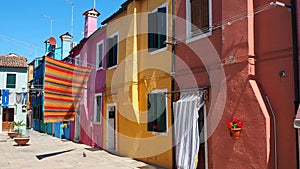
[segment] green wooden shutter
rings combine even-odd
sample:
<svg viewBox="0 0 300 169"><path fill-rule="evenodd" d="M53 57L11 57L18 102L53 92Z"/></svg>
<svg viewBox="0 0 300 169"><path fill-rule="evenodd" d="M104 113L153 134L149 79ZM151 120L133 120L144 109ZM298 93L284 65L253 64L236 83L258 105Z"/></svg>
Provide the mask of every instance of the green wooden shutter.
<svg viewBox="0 0 300 169"><path fill-rule="evenodd" d="M148 94L148 131L154 131L153 128L154 123L156 118L155 118L154 114L155 110L154 95L152 94Z"/></svg>
<svg viewBox="0 0 300 169"><path fill-rule="evenodd" d="M157 127L157 132L165 132L166 130L166 99L164 94L162 93L158 94L156 94L157 96L156 102L157 104L157 123L158 129Z"/></svg>
<svg viewBox="0 0 300 169"><path fill-rule="evenodd" d="M167 127L166 122L166 99L164 94L162 93L155 93L153 94L149 94L148 97L148 131L162 132L166 132Z"/></svg>
<svg viewBox="0 0 300 169"><path fill-rule="evenodd" d="M7 81L6 88L16 88L16 74L7 74Z"/></svg>
<svg viewBox="0 0 300 169"><path fill-rule="evenodd" d="M157 40L157 13L152 13L148 14L148 51L151 52L155 50L155 48L157 48L156 42Z"/></svg>
<svg viewBox="0 0 300 169"><path fill-rule="evenodd" d="M117 61L118 49L118 37L116 34L113 38L113 66L116 65L117 65Z"/></svg>
<svg viewBox="0 0 300 169"><path fill-rule="evenodd" d="M166 19L166 7L161 7L163 8L158 8L158 13L157 18L158 24L157 31L158 29L157 34L158 38L157 39L157 48L159 49L167 46L163 43L166 41L166 24L167 26Z"/></svg>

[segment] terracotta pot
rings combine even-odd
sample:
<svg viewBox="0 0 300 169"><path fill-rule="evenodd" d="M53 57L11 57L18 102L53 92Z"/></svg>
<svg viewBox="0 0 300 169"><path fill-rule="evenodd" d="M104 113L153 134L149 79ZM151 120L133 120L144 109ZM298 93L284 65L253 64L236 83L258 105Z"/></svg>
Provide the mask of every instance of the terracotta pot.
<svg viewBox="0 0 300 169"><path fill-rule="evenodd" d="M14 138L14 141L19 145L17 146L22 146L26 145L29 141L29 137L21 137L19 138Z"/></svg>
<svg viewBox="0 0 300 169"><path fill-rule="evenodd" d="M15 137L18 138L22 137L22 134L21 133L17 133L16 132Z"/></svg>
<svg viewBox="0 0 300 169"><path fill-rule="evenodd" d="M8 132L8 136L11 138L14 138L16 133L14 132Z"/></svg>
<svg viewBox="0 0 300 169"><path fill-rule="evenodd" d="M239 139L241 132L241 128L233 128L231 129L230 130L230 134L233 139Z"/></svg>

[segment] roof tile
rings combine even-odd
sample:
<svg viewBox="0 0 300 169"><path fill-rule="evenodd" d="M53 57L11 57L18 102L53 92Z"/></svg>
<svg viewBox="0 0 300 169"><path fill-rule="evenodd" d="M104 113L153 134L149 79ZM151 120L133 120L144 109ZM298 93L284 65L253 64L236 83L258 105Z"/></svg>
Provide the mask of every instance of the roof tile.
<svg viewBox="0 0 300 169"><path fill-rule="evenodd" d="M25 57L14 54L10 54L5 56L4 55L0 55L0 67L14 67L23 68L27 67L26 57L25 59Z"/></svg>

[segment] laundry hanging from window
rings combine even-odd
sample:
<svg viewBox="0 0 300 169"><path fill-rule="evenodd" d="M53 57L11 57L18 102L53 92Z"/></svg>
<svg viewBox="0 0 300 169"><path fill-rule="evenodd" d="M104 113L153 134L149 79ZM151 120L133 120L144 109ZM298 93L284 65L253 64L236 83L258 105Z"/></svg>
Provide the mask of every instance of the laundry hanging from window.
<svg viewBox="0 0 300 169"><path fill-rule="evenodd" d="M9 90L7 89L3 89L2 92L2 107L4 108L8 108L9 102Z"/></svg>

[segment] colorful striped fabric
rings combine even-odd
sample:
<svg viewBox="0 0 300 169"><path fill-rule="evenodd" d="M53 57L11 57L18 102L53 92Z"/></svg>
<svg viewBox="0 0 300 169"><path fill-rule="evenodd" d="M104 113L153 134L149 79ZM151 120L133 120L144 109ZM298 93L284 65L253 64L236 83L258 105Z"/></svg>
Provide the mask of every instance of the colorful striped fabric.
<svg viewBox="0 0 300 169"><path fill-rule="evenodd" d="M65 121L74 120L76 113L77 108L79 103L84 89L88 80L91 69L84 67L75 65L65 62L54 59L50 57L45 57L45 72L44 97L44 123L55 122L61 122Z"/></svg>

